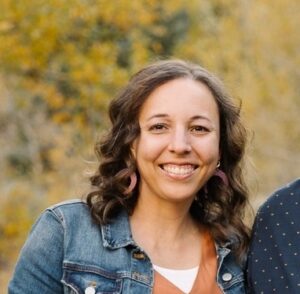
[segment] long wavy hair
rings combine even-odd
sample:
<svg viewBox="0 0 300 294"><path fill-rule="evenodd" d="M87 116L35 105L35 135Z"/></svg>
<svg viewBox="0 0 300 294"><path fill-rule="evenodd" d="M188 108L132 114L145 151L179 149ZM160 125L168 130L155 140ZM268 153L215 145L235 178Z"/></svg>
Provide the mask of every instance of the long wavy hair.
<svg viewBox="0 0 300 294"><path fill-rule="evenodd" d="M132 142L140 135L139 116L141 108L152 91L163 84L178 78L188 78L204 84L209 88L217 103L220 117L220 153L221 163L220 168L228 176L228 186L220 178L213 176L207 181L206 185L202 187L190 208L191 215L200 223L208 228L217 243L221 244L230 243L233 251L239 260L243 260L249 241L249 232L243 220L248 197L248 190L244 180L242 167L246 141L246 131L240 119L240 108L226 92L221 81L214 75L198 65L180 60L167 60L153 63L136 73L131 79L127 85L111 103L109 109L109 115L112 126L104 138L95 144L95 151L100 161L97 171L90 179L92 187L86 198L93 217L98 223L103 224L114 218L121 209L126 209L129 214L133 212L139 195L138 184L128 196L124 193L129 185L131 173L136 172L138 183L140 175L136 167L136 163L131 153Z"/></svg>

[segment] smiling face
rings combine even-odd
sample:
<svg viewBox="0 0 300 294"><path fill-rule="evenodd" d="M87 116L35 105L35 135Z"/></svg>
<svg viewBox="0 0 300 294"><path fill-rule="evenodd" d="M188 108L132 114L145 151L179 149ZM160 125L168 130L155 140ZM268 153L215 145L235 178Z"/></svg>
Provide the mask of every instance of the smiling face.
<svg viewBox="0 0 300 294"><path fill-rule="evenodd" d="M142 107L139 115L140 135L135 141L132 147L132 152L135 158L140 176L139 197L143 197L171 201L192 201L197 193L215 171L219 156L220 125L218 107L212 94L206 85L188 78L180 78L168 82L158 87L151 93Z"/></svg>

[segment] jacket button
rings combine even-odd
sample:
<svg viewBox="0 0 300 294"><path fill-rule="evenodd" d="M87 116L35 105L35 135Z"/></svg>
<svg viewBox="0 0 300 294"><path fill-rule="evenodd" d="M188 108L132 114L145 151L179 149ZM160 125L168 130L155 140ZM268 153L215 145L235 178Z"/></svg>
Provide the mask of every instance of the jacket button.
<svg viewBox="0 0 300 294"><path fill-rule="evenodd" d="M91 287L87 287L85 290L85 294L95 294L96 292L95 288L90 286Z"/></svg>
<svg viewBox="0 0 300 294"><path fill-rule="evenodd" d="M133 258L140 260L145 259L145 254L141 252L136 252L134 253L133 254Z"/></svg>
<svg viewBox="0 0 300 294"><path fill-rule="evenodd" d="M224 273L222 276L222 280L225 282L227 282L231 280L233 276L232 275L231 273Z"/></svg>

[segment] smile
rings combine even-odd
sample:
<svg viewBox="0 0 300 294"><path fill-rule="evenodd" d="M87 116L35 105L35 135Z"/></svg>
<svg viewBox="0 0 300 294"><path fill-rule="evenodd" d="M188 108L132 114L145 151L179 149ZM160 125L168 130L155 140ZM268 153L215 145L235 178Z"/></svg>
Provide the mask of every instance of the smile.
<svg viewBox="0 0 300 294"><path fill-rule="evenodd" d="M194 172L194 171L197 167L196 165L188 164L183 165L169 164L160 165L160 167L166 172L171 175L173 175L184 176L189 175Z"/></svg>

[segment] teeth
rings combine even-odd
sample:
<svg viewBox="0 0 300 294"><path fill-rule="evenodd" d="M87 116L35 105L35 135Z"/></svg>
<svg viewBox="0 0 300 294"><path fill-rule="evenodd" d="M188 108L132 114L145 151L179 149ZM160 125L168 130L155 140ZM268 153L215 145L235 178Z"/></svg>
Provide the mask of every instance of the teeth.
<svg viewBox="0 0 300 294"><path fill-rule="evenodd" d="M167 165L163 165L163 168L166 172L178 175L185 175L190 173L194 171L194 166L192 165L173 165L169 164Z"/></svg>

